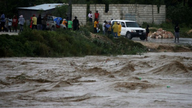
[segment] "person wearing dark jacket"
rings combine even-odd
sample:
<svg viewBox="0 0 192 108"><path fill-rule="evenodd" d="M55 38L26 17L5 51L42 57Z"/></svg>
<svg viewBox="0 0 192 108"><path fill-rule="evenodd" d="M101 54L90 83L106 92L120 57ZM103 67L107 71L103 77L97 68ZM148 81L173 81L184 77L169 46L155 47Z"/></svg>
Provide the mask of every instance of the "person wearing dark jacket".
<svg viewBox="0 0 192 108"><path fill-rule="evenodd" d="M148 41L149 28L149 25L147 25L146 30L146 41Z"/></svg>
<svg viewBox="0 0 192 108"><path fill-rule="evenodd" d="M79 30L79 21L75 15L75 19L73 21L73 30Z"/></svg>
<svg viewBox="0 0 192 108"><path fill-rule="evenodd" d="M42 20L42 30L46 30L46 27L47 15L45 15Z"/></svg>
<svg viewBox="0 0 192 108"><path fill-rule="evenodd" d="M42 29L42 20L41 15L40 13L37 19L37 29L40 30Z"/></svg>
<svg viewBox="0 0 192 108"><path fill-rule="evenodd" d="M174 29L175 33L175 41L174 41L176 44L176 40L179 44L179 31L180 29L178 24L177 23Z"/></svg>

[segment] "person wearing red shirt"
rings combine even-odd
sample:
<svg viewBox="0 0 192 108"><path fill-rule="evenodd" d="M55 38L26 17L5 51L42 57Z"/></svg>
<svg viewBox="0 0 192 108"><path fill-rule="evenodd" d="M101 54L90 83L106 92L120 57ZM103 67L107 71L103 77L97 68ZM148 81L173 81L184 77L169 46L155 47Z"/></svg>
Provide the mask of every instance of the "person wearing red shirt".
<svg viewBox="0 0 192 108"><path fill-rule="evenodd" d="M97 10L96 9L95 18L95 19L99 20L99 14Z"/></svg>
<svg viewBox="0 0 192 108"><path fill-rule="evenodd" d="M15 14L12 20L12 23L13 31L17 32L18 20L17 16Z"/></svg>
<svg viewBox="0 0 192 108"><path fill-rule="evenodd" d="M30 27L32 30L32 23L33 25L32 16L30 19Z"/></svg>

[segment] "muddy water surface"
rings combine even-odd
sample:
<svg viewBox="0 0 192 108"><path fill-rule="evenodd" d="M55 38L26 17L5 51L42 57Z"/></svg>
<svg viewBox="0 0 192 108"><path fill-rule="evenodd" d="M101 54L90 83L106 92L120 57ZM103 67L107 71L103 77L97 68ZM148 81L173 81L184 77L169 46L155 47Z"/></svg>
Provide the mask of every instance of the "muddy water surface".
<svg viewBox="0 0 192 108"><path fill-rule="evenodd" d="M109 57L105 56L94 56L63 58L0 58L0 107L6 107L13 108L20 107L35 108L39 107L50 108L125 108L178 108L184 107L187 108L191 108L192 106L192 53L188 52L189 53L149 53L141 55L133 55L113 56Z"/></svg>

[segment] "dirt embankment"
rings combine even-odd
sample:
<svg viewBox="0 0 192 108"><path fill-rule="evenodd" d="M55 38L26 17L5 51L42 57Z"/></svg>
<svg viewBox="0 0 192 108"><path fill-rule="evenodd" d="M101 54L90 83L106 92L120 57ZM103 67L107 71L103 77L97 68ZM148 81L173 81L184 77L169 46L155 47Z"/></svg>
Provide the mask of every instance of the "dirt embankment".
<svg viewBox="0 0 192 108"><path fill-rule="evenodd" d="M192 52L192 48L187 47L183 45L178 45L174 43L168 43L170 44L166 43L158 43L152 42L140 41L136 41L134 42L138 42L147 47L149 52ZM93 38L97 38L107 41L111 41L111 40L105 37L101 36L100 35L91 33L91 37Z"/></svg>
<svg viewBox="0 0 192 108"><path fill-rule="evenodd" d="M179 45L172 43L168 43L170 44L166 43L159 43L149 42L143 41L145 42L139 41L135 41L138 42L147 47L149 52L192 52L192 49L183 45Z"/></svg>

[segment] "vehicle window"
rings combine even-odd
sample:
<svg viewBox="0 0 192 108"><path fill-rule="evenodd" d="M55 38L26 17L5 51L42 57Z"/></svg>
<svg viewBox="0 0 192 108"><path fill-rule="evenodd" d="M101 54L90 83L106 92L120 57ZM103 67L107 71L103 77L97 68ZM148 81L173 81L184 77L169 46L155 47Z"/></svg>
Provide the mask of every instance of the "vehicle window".
<svg viewBox="0 0 192 108"><path fill-rule="evenodd" d="M49 21L53 21L53 18L51 17L47 17L48 22Z"/></svg>
<svg viewBox="0 0 192 108"><path fill-rule="evenodd" d="M121 26L124 27L125 27L125 23L123 22L121 22Z"/></svg>
<svg viewBox="0 0 192 108"><path fill-rule="evenodd" d="M129 27L139 27L139 25L135 22L126 22L126 26Z"/></svg>

